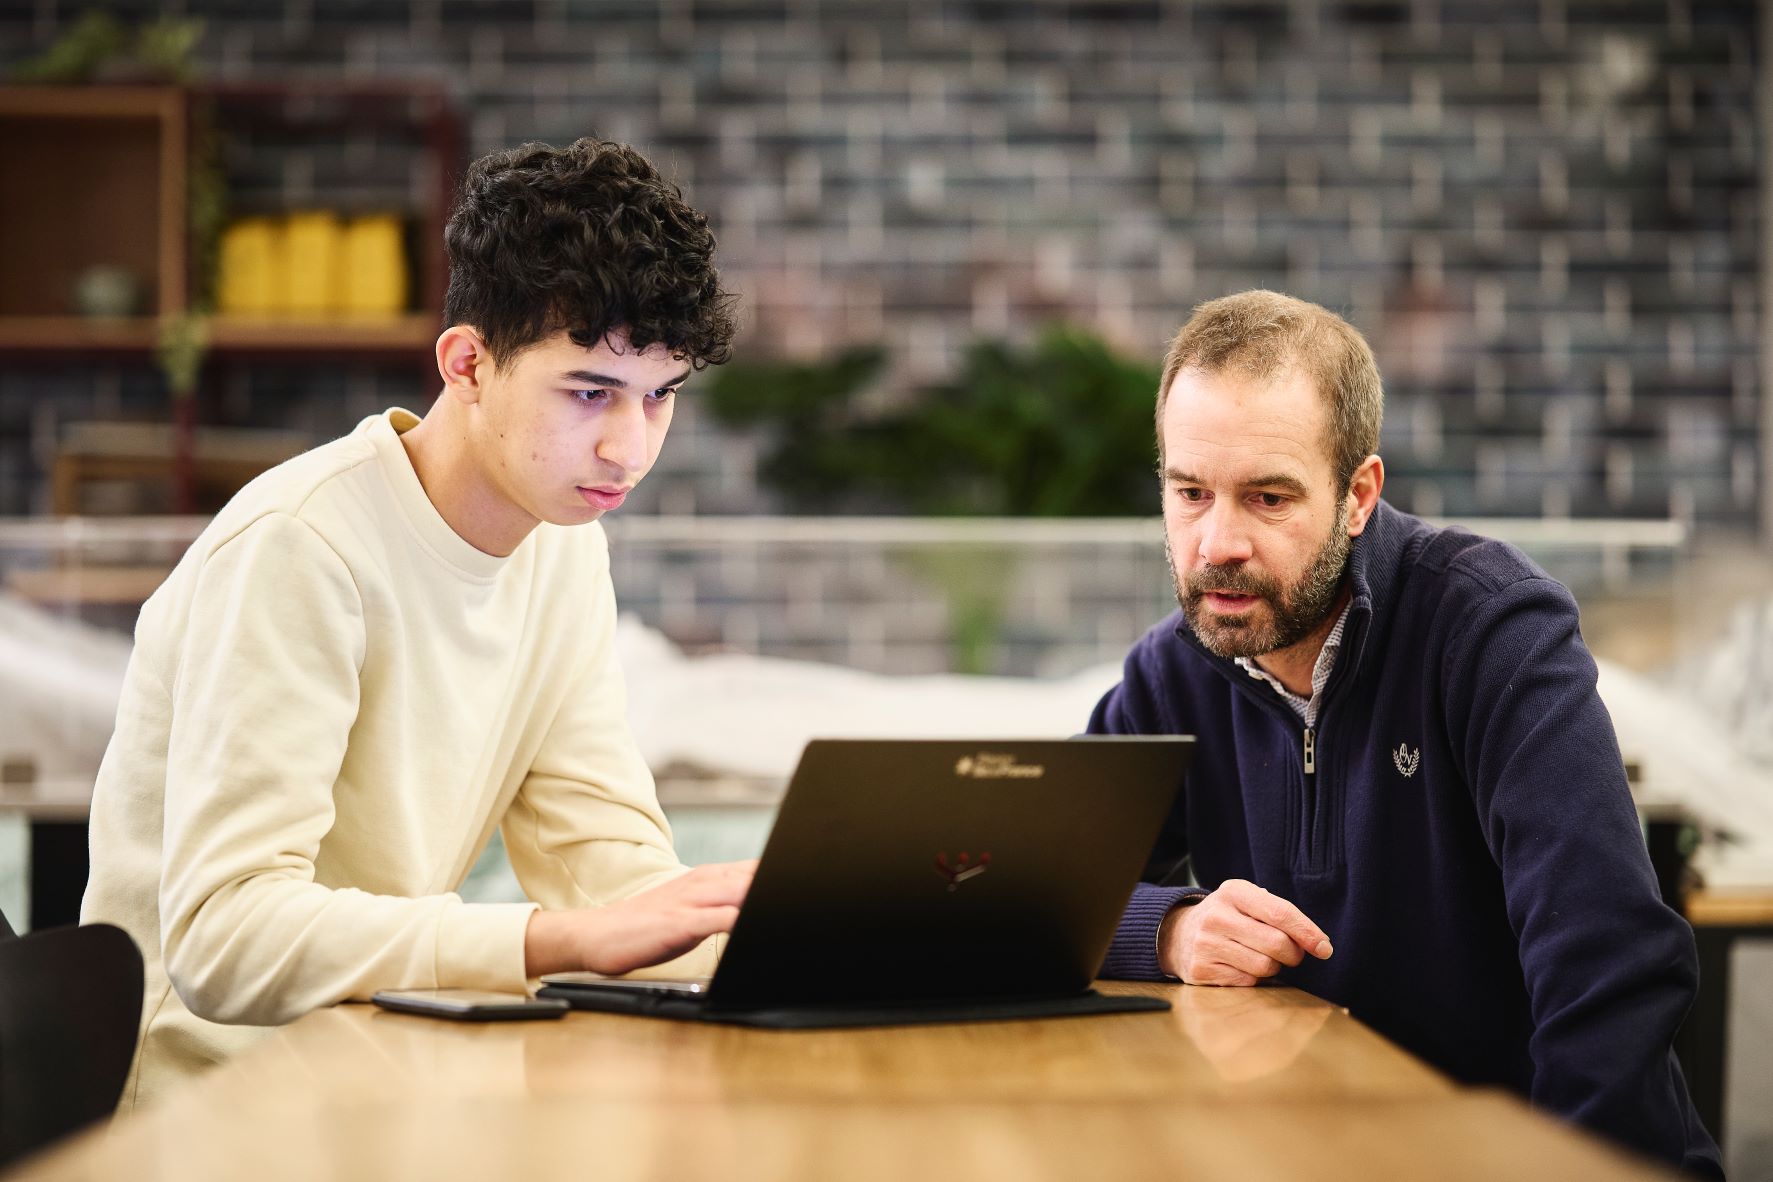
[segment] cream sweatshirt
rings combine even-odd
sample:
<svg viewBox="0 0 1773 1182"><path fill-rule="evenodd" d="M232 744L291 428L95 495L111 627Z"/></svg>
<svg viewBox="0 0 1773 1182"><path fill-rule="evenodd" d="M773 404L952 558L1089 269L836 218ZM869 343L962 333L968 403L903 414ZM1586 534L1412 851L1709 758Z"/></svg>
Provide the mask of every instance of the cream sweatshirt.
<svg viewBox="0 0 1773 1182"><path fill-rule="evenodd" d="M624 684L612 656L615 607L602 528L541 525L507 558L485 555L457 535L431 505L397 435L419 420L398 408L253 480L215 517L141 612L113 736L97 777L91 816L92 870L81 921L115 923L135 937L147 962L142 1037L123 1106L131 1107L313 1008L397 987L525 988L524 934L534 904L470 905L453 894L498 825L524 893L546 908L584 907L613 901L681 872L652 782L625 723ZM709 972L712 961L699 949L687 971Z"/></svg>

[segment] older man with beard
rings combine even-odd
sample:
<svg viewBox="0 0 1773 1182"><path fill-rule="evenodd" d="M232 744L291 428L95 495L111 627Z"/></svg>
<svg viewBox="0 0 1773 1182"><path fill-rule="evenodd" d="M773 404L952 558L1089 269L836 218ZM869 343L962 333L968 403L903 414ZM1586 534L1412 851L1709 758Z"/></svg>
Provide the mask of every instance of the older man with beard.
<svg viewBox="0 0 1773 1182"><path fill-rule="evenodd" d="M1690 927L1660 900L1572 595L1514 548L1455 529L1436 529L1381 502L1381 380L1366 340L1343 320L1315 304L1256 290L1203 304L1170 345L1156 409L1167 547L1181 609L1139 641L1090 721L1095 734L1198 734L1200 754L1124 918L1103 974L1239 987L1274 977L1332 1001L1463 1082L1509 1087L1542 1108L1669 1163L1716 1175L1718 1150L1696 1115L1670 1044L1696 993L1697 965Z"/></svg>

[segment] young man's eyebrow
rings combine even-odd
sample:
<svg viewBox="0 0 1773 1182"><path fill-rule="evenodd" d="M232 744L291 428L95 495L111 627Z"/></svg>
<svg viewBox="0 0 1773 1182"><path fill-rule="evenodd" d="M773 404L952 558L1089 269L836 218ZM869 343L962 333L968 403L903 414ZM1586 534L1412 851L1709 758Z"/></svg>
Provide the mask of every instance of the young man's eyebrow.
<svg viewBox="0 0 1773 1182"><path fill-rule="evenodd" d="M1241 482L1243 487L1272 489L1285 492L1291 495L1303 497L1309 491L1304 483L1291 475L1280 473L1272 473ZM1168 483L1201 485L1205 483L1192 474L1170 466L1164 471L1164 478Z"/></svg>
<svg viewBox="0 0 1773 1182"><path fill-rule="evenodd" d="M628 388L629 383L622 378L583 370L564 371L561 376L563 380L587 385L623 389ZM663 389L682 384L691 374L693 370L688 369L656 388Z"/></svg>

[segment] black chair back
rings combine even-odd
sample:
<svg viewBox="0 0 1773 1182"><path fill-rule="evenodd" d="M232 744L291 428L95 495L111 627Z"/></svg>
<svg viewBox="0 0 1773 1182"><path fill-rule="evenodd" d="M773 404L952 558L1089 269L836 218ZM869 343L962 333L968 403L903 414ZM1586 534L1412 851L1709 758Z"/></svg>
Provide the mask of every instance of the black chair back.
<svg viewBox="0 0 1773 1182"><path fill-rule="evenodd" d="M52 929L0 940L0 1168L115 1111L135 1053L143 996L143 961L134 941L118 927L99 924Z"/></svg>

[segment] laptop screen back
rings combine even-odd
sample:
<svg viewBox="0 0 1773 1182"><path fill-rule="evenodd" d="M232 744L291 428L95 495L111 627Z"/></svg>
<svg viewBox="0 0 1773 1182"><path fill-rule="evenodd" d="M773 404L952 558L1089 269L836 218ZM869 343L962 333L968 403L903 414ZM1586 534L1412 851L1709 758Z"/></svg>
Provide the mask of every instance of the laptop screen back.
<svg viewBox="0 0 1773 1182"><path fill-rule="evenodd" d="M1078 739L982 741L814 740L803 753L707 999L711 1007L1052 995L1083 991L1095 974L1188 766L1194 740L1184 737L1091 737Z"/></svg>

